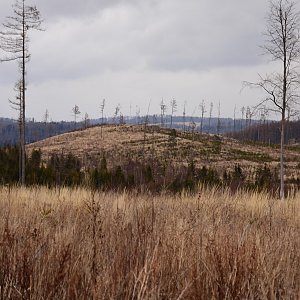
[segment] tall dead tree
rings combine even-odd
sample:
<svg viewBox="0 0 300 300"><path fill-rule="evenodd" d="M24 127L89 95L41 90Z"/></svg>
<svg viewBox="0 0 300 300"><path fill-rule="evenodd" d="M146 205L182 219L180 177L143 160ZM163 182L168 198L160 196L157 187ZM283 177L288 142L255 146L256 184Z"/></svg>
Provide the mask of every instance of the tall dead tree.
<svg viewBox="0 0 300 300"><path fill-rule="evenodd" d="M299 32L300 26L300 14L296 7L296 2L289 0L275 0L270 2L270 6L267 18L266 30L264 34L265 38L265 43L262 47L267 55L275 62L280 64L280 70L265 76L260 75L258 83L247 83L248 85L260 88L266 93L266 96L259 105L263 105L267 103L271 103L272 110L280 113L281 130L280 149L280 198L284 200L284 160L285 130L286 116L288 109L296 103L299 96L300 76L298 72L300 53L300 36Z"/></svg>
<svg viewBox="0 0 300 300"><path fill-rule="evenodd" d="M101 138L103 138L103 130L104 114L105 104L106 100L104 99L103 98L101 105L100 104L101 116ZM131 110L131 105L130 108Z"/></svg>
<svg viewBox="0 0 300 300"><path fill-rule="evenodd" d="M243 122L244 124L244 115L245 113L245 109L244 105L241 109L241 128L240 129L242 133L244 126Z"/></svg>
<svg viewBox="0 0 300 300"><path fill-rule="evenodd" d="M19 70L21 77L21 92L22 92L20 101L21 105L21 125L20 150L22 159L21 166L21 184L25 185L25 161L26 157L25 148L25 143L26 139L25 134L25 118L26 114L25 110L26 106L26 67L30 58L29 49L29 31L32 29L41 30L42 19L38 10L35 6L26 5L26 0L17 0L13 7L13 16L8 16L3 24L4 29L0 31L0 49L8 55L3 57L0 61L3 62L14 61L18 61Z"/></svg>
<svg viewBox="0 0 300 300"><path fill-rule="evenodd" d="M233 132L237 131L236 130L236 104L234 107L233 123Z"/></svg>
<svg viewBox="0 0 300 300"><path fill-rule="evenodd" d="M140 107L136 105L136 113L135 122L136 124L140 124L140 118L141 120L140 115Z"/></svg>
<svg viewBox="0 0 300 300"><path fill-rule="evenodd" d="M75 129L77 129L77 118L81 113L78 105L74 104L76 105L72 108L72 111L74 118Z"/></svg>
<svg viewBox="0 0 300 300"><path fill-rule="evenodd" d="M118 104L115 109L115 111L113 117L113 124L115 124L116 126L117 122L117 118L120 112L121 106L120 108L120 104Z"/></svg>
<svg viewBox="0 0 300 300"><path fill-rule="evenodd" d="M186 130L186 101L184 101L183 116L183 132L187 131Z"/></svg>
<svg viewBox="0 0 300 300"><path fill-rule="evenodd" d="M87 129L89 127L90 123L90 121L88 113L85 113L83 121L84 123L84 128Z"/></svg>
<svg viewBox="0 0 300 300"><path fill-rule="evenodd" d="M210 105L209 116L208 133L210 133L211 127L211 123L213 108L213 102L211 102Z"/></svg>
<svg viewBox="0 0 300 300"><path fill-rule="evenodd" d="M217 135L219 135L221 130L221 121L220 117L221 111L220 101L219 100L218 108L218 112L217 127Z"/></svg>
<svg viewBox="0 0 300 300"><path fill-rule="evenodd" d="M171 109L171 116L170 125L171 129L173 125L173 116L174 114L177 110L177 103L175 99L172 99L170 103Z"/></svg>
<svg viewBox="0 0 300 300"><path fill-rule="evenodd" d="M167 108L166 103L165 105L163 98L160 104L161 116L161 127L165 126L164 125L164 116L166 112Z"/></svg>
<svg viewBox="0 0 300 300"><path fill-rule="evenodd" d="M48 128L49 112L47 108L44 114L43 119L45 133L45 137L48 137Z"/></svg>
<svg viewBox="0 0 300 300"><path fill-rule="evenodd" d="M206 112L205 107L205 103L203 99L202 102L199 107L200 107L201 115L200 130L201 135L203 131L203 123L204 115Z"/></svg>

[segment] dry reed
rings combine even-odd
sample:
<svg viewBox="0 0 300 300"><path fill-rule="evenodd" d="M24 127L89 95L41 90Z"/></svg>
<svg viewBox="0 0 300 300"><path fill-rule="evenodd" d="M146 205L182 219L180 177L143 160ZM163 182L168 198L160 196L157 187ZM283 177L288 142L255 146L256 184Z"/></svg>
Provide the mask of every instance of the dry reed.
<svg viewBox="0 0 300 300"><path fill-rule="evenodd" d="M129 193L95 193L82 189L70 189L50 190L46 188L9 188L2 187L0 193L0 299L297 299L300 295L300 195L282 202L261 194L238 193L234 195L216 190L202 191L199 195L191 196L183 193L177 197L169 195L154 196Z"/></svg>

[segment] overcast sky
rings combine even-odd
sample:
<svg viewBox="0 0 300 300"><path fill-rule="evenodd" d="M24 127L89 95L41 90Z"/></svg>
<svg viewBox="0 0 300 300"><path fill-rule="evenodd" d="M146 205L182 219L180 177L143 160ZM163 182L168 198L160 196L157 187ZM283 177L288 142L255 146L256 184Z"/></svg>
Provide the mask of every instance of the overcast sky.
<svg viewBox="0 0 300 300"><path fill-rule="evenodd" d="M275 68L261 53L259 46L263 44L262 32L265 28L265 18L268 8L268 0L90 0L27 0L28 4L36 4L44 19L44 32L31 32L30 52L32 56L28 66L27 115L41 121L47 108L53 120L72 120L72 106L78 104L83 116L87 112L91 118L100 118L100 106L102 99L106 99L105 115L113 115L115 107L119 104L124 115L135 115L138 106L142 115L146 114L150 101L150 113L160 113L159 104L163 98L168 106L173 97L178 103L178 114L182 114L184 101L187 103L187 113L196 115L200 115L199 105L204 99L208 110L210 102L214 102L214 115L217 115L217 107L220 100L222 116L232 117L235 104L239 115L241 106L255 105L264 95L257 91L246 89L242 90L242 80L255 81L258 73L264 73ZM14 99L13 85L19 77L16 62L0 63L0 85L1 117L16 117L16 112L9 107L8 98ZM1 24L5 20L5 16L12 15L12 0L0 0L0 16Z"/></svg>

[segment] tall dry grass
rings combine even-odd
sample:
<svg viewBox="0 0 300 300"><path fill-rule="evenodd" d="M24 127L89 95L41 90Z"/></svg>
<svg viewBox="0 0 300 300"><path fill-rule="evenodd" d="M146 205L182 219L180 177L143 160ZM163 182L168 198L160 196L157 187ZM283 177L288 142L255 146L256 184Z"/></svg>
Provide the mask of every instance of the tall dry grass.
<svg viewBox="0 0 300 300"><path fill-rule="evenodd" d="M271 199L261 194L230 194L214 190L201 192L198 196L152 196L123 193L95 193L82 189L49 190L45 188L0 188L0 299L297 299L300 295L300 196L283 202Z"/></svg>

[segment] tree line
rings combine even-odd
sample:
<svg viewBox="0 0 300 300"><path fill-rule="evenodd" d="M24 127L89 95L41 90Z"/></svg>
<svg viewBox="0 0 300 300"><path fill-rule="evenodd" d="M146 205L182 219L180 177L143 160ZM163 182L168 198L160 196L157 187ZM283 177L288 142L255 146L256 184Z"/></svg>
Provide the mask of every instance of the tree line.
<svg viewBox="0 0 300 300"><path fill-rule="evenodd" d="M104 153L99 162L95 162L96 167L86 167L81 160L70 153L52 154L46 163L42 161L42 154L41 150L33 150L30 155L26 160L26 171L25 184L29 186L34 185L44 185L50 187L57 187L68 186L70 187L81 186L102 190L133 190L148 191L154 193L165 191L176 193L180 192L184 190L191 192L196 191L198 186L201 185L208 187L229 188L232 192L241 189L262 191L263 190L276 192L278 185L278 176L276 176L276 171L272 171L266 164L256 168L255 172L250 176L243 171L241 166L237 164L232 171L226 170L222 172L206 166L196 167L192 159L187 166L183 165L176 165L157 160L151 163L134 161L129 159L120 165L109 166ZM19 155L19 150L18 146L10 146L0 148L0 183L4 185L15 185L19 183L19 169L18 165ZM300 182L293 181L293 185L300 186Z"/></svg>

